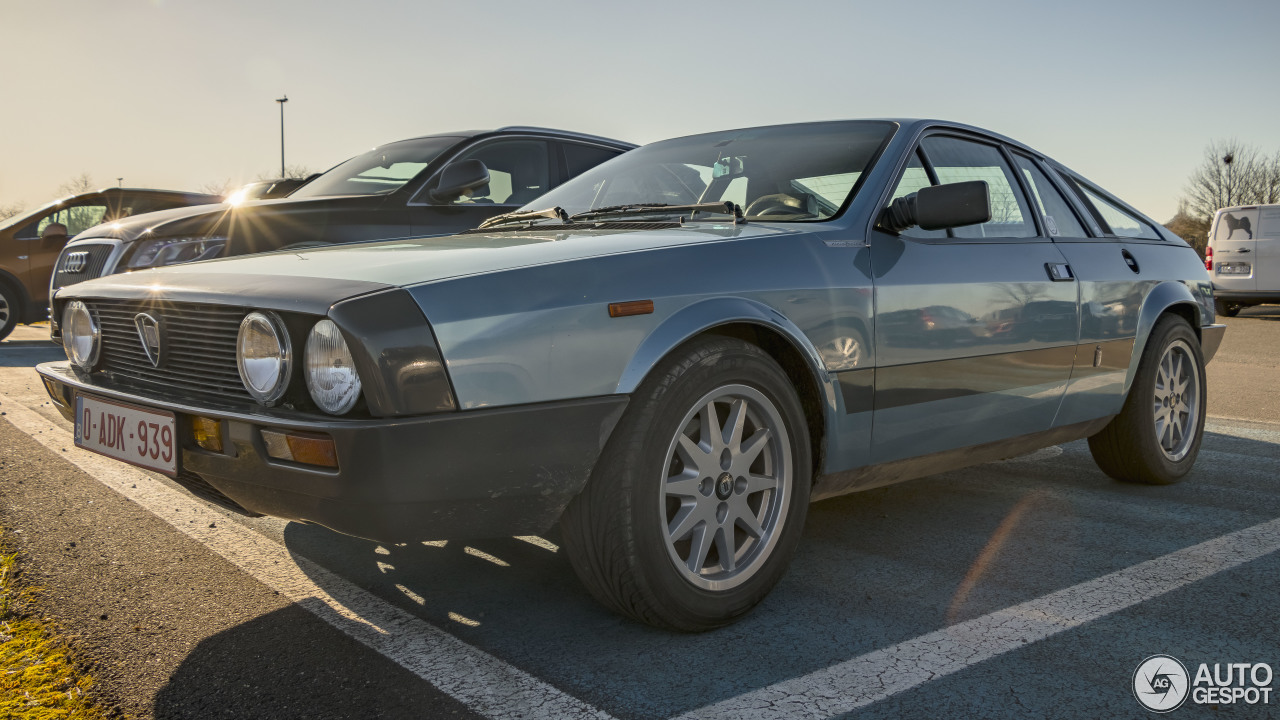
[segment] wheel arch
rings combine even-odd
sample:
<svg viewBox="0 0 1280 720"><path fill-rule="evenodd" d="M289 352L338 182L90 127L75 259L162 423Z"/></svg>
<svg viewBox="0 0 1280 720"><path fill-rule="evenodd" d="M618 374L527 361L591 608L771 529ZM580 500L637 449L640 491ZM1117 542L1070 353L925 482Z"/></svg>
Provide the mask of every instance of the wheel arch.
<svg viewBox="0 0 1280 720"><path fill-rule="evenodd" d="M1124 386L1124 392L1126 397L1136 376L1139 363L1153 329L1160 318L1167 314L1173 314L1183 318L1190 324L1198 339L1201 337L1202 312L1200 303L1186 286L1179 282L1165 282L1156 286L1145 298L1139 314L1133 351Z"/></svg>
<svg viewBox="0 0 1280 720"><path fill-rule="evenodd" d="M821 467L824 455L826 428L830 426L836 410L836 386L827 373L817 350L798 327L782 314L764 304L744 298L715 298L692 304L670 316L642 341L622 374L617 389L618 393L633 393L658 363L687 342L706 335L733 337L760 347L778 362L788 376L800 399L808 424L815 479Z"/></svg>

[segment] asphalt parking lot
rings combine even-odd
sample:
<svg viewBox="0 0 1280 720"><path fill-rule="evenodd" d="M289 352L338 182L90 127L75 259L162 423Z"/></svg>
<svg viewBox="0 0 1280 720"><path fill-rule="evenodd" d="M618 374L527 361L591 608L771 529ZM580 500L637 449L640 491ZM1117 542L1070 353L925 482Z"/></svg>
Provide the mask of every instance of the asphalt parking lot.
<svg viewBox="0 0 1280 720"><path fill-rule="evenodd" d="M123 711L145 717L857 717L1139 717L1147 714L1132 695L1134 670L1149 655L1173 655L1193 673L1200 663L1280 663L1280 382L1280 307L1263 307L1230 319L1222 351L1209 367L1210 417L1197 469L1185 483L1165 488L1117 484L1096 469L1083 442L813 505L793 568L759 609L734 627L699 635L668 634L611 615L588 597L550 537L385 546L302 525L234 517L195 500L165 479L73 448L68 424L48 405L31 365L62 354L27 327L0 346L0 523L17 535L50 599L50 612L87 648ZM1268 717L1280 715L1280 697L1267 704L1184 704L1174 717Z"/></svg>

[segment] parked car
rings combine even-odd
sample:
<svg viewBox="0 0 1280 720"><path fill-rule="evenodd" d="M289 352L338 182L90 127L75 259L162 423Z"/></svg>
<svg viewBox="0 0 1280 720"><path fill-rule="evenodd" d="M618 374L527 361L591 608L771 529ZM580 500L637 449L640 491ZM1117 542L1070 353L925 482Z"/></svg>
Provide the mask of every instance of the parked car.
<svg viewBox="0 0 1280 720"><path fill-rule="evenodd" d="M1280 303L1280 204L1222 208L1215 213L1207 246L1205 265L1211 274L1218 313L1233 318L1243 308L1266 303Z"/></svg>
<svg viewBox="0 0 1280 720"><path fill-rule="evenodd" d="M70 237L100 223L118 221L131 215L158 210L221 202L218 196L176 191L128 188L108 188L60 199L27 213L17 215L0 222L0 340L8 336L17 325L45 320L47 316L50 280L55 262ZM80 259L73 262L78 266Z"/></svg>
<svg viewBox="0 0 1280 720"><path fill-rule="evenodd" d="M92 259L87 269L76 274L59 272L53 289L104 275L187 262L288 248L459 232L473 228L487 218L515 209L578 174L635 146L625 142L571 132L529 127L507 127L492 131L467 131L421 137L382 145L346 161L302 185L285 198L156 213L93 229L75 237L64 253L85 252Z"/></svg>
<svg viewBox="0 0 1280 720"><path fill-rule="evenodd" d="M521 209L460 235L262 255L105 278L63 289L53 301L70 361L39 366L53 401L75 423L77 445L166 474L205 498L239 511L321 524L340 532L387 542L540 533L559 522L567 555L592 595L616 611L662 627L699 631L732 622L756 605L782 575L799 541L809 502L1085 438L1102 471L1119 480L1163 485L1186 477L1200 449L1206 406L1204 367L1220 344L1209 279L1194 249L1162 227L1073 172L1017 141L946 121L826 121L713 133L654 143L605 163Z"/></svg>

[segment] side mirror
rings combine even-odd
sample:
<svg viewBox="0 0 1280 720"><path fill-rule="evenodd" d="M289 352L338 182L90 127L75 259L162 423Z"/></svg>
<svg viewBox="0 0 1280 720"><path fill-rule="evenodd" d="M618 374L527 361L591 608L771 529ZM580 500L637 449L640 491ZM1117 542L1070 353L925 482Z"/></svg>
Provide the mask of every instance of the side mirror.
<svg viewBox="0 0 1280 720"><path fill-rule="evenodd" d="M984 223L992 220L988 184L984 181L969 181L922 188L916 192L896 200L883 211L879 222L882 227L894 233L899 233L913 226L926 230L946 229Z"/></svg>
<svg viewBox="0 0 1280 720"><path fill-rule="evenodd" d="M479 160L471 159L452 163L446 166L442 171L436 188L430 190L428 194L431 200L442 203L449 202L460 196L463 192L484 186L489 183L490 175L486 166Z"/></svg>

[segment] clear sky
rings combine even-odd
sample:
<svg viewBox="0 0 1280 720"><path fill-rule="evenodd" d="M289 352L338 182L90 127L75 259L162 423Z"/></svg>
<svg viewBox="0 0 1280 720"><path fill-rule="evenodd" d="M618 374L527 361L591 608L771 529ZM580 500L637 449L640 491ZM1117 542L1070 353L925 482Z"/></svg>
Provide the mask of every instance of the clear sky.
<svg viewBox="0 0 1280 720"><path fill-rule="evenodd" d="M560 127L643 143L696 132L784 122L860 117L937 117L971 123L1014 137L1070 166L1161 222L1172 216L1186 180L1210 140L1234 137L1272 153L1280 148L1280 0L1007 2L932 0L897 2L648 0L644 2L349 0L0 0L0 203L43 204L68 178L88 172L98 184L194 190L211 183L248 181L279 167L279 107L273 100L286 92L286 162L321 170L377 144L433 132L521 124Z"/></svg>

